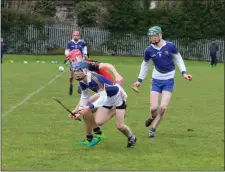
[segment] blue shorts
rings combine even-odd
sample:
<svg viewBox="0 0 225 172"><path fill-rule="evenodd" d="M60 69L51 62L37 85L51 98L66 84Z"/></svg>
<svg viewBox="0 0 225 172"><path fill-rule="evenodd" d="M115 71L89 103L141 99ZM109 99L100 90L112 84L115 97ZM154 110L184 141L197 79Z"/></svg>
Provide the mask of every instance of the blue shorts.
<svg viewBox="0 0 225 172"><path fill-rule="evenodd" d="M152 87L151 91L153 91L157 92L162 93L162 91L166 91L173 92L174 90L174 79L172 78L173 79L164 80L152 79Z"/></svg>

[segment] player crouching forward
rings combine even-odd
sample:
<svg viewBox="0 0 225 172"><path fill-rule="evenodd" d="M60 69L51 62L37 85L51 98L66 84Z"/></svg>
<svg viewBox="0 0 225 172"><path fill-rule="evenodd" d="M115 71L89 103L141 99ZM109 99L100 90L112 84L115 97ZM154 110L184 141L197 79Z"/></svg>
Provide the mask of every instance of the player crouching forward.
<svg viewBox="0 0 225 172"><path fill-rule="evenodd" d="M92 110L92 109L97 108L95 120L97 125L102 125L106 123L108 119L108 115L111 109L114 107L116 108L116 112L115 116L117 129L123 133L128 139L127 147L133 147L135 144L137 139L132 133L129 127L124 124L124 118L126 106L126 102L124 100L124 94L126 98L128 96L121 86L114 84L109 80L103 76L96 73L88 71L88 64L85 62L79 62L74 65L73 66L74 78L79 81L82 90L80 102L80 112L74 115L78 118L81 116L79 115L84 115ZM99 98L88 106L88 97L89 99L88 93L89 89L99 94Z"/></svg>

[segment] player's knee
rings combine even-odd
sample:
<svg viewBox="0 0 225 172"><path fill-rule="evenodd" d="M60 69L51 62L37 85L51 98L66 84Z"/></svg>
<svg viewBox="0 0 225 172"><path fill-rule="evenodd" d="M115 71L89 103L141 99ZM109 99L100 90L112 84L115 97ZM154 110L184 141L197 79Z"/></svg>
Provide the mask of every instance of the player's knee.
<svg viewBox="0 0 225 172"><path fill-rule="evenodd" d="M159 114L162 116L163 116L166 110L166 106L161 106L159 110Z"/></svg>
<svg viewBox="0 0 225 172"><path fill-rule="evenodd" d="M96 125L101 126L104 124L101 120L95 120Z"/></svg>
<svg viewBox="0 0 225 172"><path fill-rule="evenodd" d="M117 124L116 126L119 131L123 131L125 127L124 128L124 124Z"/></svg>
<svg viewBox="0 0 225 172"><path fill-rule="evenodd" d="M157 107L156 106L154 107L150 107L151 114L155 114L157 111Z"/></svg>
<svg viewBox="0 0 225 172"><path fill-rule="evenodd" d="M91 114L87 112L88 113L84 113L83 116L83 118L85 122L90 120L91 119L91 115L93 114Z"/></svg>

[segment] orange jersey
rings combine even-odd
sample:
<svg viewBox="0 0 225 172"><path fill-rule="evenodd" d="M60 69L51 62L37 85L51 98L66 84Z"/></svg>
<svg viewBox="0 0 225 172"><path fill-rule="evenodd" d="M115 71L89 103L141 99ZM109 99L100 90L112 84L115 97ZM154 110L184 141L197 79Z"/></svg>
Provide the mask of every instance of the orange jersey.
<svg viewBox="0 0 225 172"><path fill-rule="evenodd" d="M114 79L109 72L105 69L99 69L96 73L103 75L105 77L111 81L114 82Z"/></svg>
<svg viewBox="0 0 225 172"><path fill-rule="evenodd" d="M110 73L105 69L99 69L99 62L90 60L89 61L85 61L87 62L89 66L89 70L92 71L96 72L97 73L102 75L111 81L114 82L114 79Z"/></svg>

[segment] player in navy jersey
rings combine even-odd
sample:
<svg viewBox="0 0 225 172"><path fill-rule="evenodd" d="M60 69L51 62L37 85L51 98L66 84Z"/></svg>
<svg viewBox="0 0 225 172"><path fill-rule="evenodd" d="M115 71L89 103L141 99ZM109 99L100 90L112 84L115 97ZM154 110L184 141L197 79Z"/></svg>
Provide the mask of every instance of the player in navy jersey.
<svg viewBox="0 0 225 172"><path fill-rule="evenodd" d="M79 31L73 31L72 35L73 39L72 40L68 42L67 47L67 49L65 51L65 55L67 56L69 52L75 49L79 49L82 54L84 59L88 58L87 57L88 51L87 53L87 48L86 43L82 40L80 39L80 35Z"/></svg>
<svg viewBox="0 0 225 172"><path fill-rule="evenodd" d="M88 54L87 49L86 43L82 40L80 38L80 32L78 31L73 31L72 34L73 39L70 41L69 41L67 45L67 49L65 51L65 55L68 56L70 52L74 50L78 50L80 51L82 55L82 59L84 60L88 59L87 54ZM73 78L74 77L70 76L69 81L70 85L69 88L69 95L72 95L73 91Z"/></svg>
<svg viewBox="0 0 225 172"><path fill-rule="evenodd" d="M124 125L124 118L126 106L124 99L126 99L127 95L123 88L119 85L115 84L103 76L96 73L88 71L88 64L83 61L74 64L72 68L74 72L74 78L79 81L82 91L80 102L80 109L79 113L75 114L76 118L80 118L80 115L84 115L94 109L97 108L96 116L95 121L98 126L105 124L108 120L108 116L111 109L114 107L116 108L116 116L115 114L117 129L123 133L128 139L127 147L131 147L135 145L136 141L136 137L132 133L128 126ZM88 101L89 95L88 97L89 90L99 94L99 98L90 104L88 106ZM89 144L90 147L98 143L102 139L96 135L97 139L93 139ZM125 98L124 97L125 94Z"/></svg>
<svg viewBox="0 0 225 172"><path fill-rule="evenodd" d="M141 65L141 68L138 79L133 85L139 88L143 80L146 76L152 60L154 67L152 77L150 100L150 115L149 119L147 119L145 123L146 127L149 127L153 123L152 127L150 128L149 135L149 139L155 137L155 131L163 117L166 109L170 101L172 93L174 90L174 83L175 69L174 60L180 70L183 77L188 80L192 80L192 76L186 73L186 68L183 60L175 45L168 41L162 39L162 31L160 27L154 26L149 29L148 34L149 38L151 42L151 45L147 47L144 53L144 59ZM159 107L158 106L159 94L162 94L161 103Z"/></svg>

